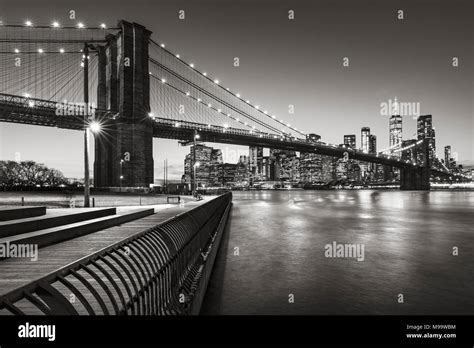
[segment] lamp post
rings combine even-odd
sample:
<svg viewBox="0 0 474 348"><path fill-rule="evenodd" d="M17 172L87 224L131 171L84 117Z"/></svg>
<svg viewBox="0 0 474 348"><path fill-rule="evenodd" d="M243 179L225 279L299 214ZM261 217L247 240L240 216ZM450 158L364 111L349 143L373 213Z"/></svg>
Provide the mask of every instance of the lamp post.
<svg viewBox="0 0 474 348"><path fill-rule="evenodd" d="M200 137L196 130L194 131L193 142L193 165L194 173L192 183L191 182L193 196L195 196L197 190L196 179L196 165L199 166L199 163L196 162L196 149L197 139L201 138Z"/></svg>
<svg viewBox="0 0 474 348"><path fill-rule="evenodd" d="M194 195L198 194L197 193L197 179L196 175L197 167L201 166L200 165L199 161L198 163L197 161L194 165L194 187L195 185Z"/></svg>
<svg viewBox="0 0 474 348"><path fill-rule="evenodd" d="M120 192L122 192L122 188L123 172L123 164L124 160L122 158L120 161L120 178L119 176L120 182Z"/></svg>
<svg viewBox="0 0 474 348"><path fill-rule="evenodd" d="M89 121L89 100L88 85L88 81L89 63L88 65L89 48L88 43L85 43L83 53L84 82L84 87L83 91L84 95L84 207L90 207L90 189L89 166L89 129L88 125Z"/></svg>

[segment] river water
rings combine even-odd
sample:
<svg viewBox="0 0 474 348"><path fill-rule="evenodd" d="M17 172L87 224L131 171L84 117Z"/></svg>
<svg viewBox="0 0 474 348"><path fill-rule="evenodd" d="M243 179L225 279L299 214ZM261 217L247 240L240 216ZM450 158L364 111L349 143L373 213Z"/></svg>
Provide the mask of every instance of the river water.
<svg viewBox="0 0 474 348"><path fill-rule="evenodd" d="M474 192L432 191L428 192L402 191L342 191L262 191L234 192L233 205L229 222L222 240L201 313L210 314L339 314L345 315L372 314L474 314ZM333 245L352 245L359 251L358 255L343 254L336 255L328 253Z"/></svg>

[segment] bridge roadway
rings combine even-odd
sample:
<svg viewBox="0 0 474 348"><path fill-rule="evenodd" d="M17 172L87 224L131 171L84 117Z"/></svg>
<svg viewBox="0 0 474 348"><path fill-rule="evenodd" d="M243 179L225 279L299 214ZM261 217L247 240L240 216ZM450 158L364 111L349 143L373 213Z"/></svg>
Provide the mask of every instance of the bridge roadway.
<svg viewBox="0 0 474 348"><path fill-rule="evenodd" d="M328 145L324 143L309 143L302 139L282 137L278 134L260 133L234 128L226 128L222 126L210 125L184 121L179 121L162 118L154 118L153 127L153 137L182 140L192 140L196 131L200 133L200 141L262 147L313 153L342 158L345 152L349 153L349 158L366 162L376 163L401 168L415 168L414 164L403 162L398 158L380 154L375 155L365 153L359 150L344 148ZM0 122L6 122L55 127L65 129L80 130L84 128L83 116L57 115L58 106L57 102L5 94L0 94ZM120 118L116 118L112 113L98 110L94 116L106 123L119 122ZM83 109L79 106L74 110L80 114Z"/></svg>
<svg viewBox="0 0 474 348"><path fill-rule="evenodd" d="M134 210L153 207L155 210L155 214L117 226L106 229L45 247L39 249L38 260L33 262L28 258L11 258L0 261L0 296L42 277L62 267L100 250L116 242L141 232L181 213L189 210L208 201L214 197L207 196L201 201L192 201L188 202L184 205L166 205L123 207L119 207L117 211L124 210Z"/></svg>

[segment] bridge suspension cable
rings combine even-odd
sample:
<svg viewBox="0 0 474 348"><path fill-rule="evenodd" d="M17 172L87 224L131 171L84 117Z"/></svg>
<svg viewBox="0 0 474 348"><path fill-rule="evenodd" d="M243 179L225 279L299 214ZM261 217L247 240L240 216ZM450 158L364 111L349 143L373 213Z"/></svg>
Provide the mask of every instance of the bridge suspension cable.
<svg viewBox="0 0 474 348"><path fill-rule="evenodd" d="M7 94L24 96L28 98L59 102L79 103L83 101L81 78L83 70L81 64L83 42L105 42L104 35L104 28L86 28L54 26L34 25L30 22L23 25L9 24L0 24L0 92ZM98 62L94 54L89 56L89 72L91 103L96 103L96 97ZM29 104L34 105L33 100Z"/></svg>
<svg viewBox="0 0 474 348"><path fill-rule="evenodd" d="M170 81L165 79L164 77L160 78L156 76L152 73L151 76L161 82L173 87L177 91L179 91L182 95L192 99L198 103L211 109L222 115L226 116L238 123L239 123L255 131L262 132L262 130L258 129L250 123L246 122L245 120L249 121L268 129L272 132L277 133L281 133L278 129L269 125L255 117L240 110L227 102L207 91L203 88L183 77L151 58L150 62L154 65L159 68L163 76L164 71L169 75L184 83L184 87L188 87L186 92L177 87L172 85ZM232 115L231 112L241 116L242 118ZM220 108L214 104L215 102L222 107ZM209 99L204 100L204 96Z"/></svg>
<svg viewBox="0 0 474 348"><path fill-rule="evenodd" d="M177 54L172 53L161 44L159 44L150 38L151 47L151 55L154 62L158 61L162 65L172 70L173 72L212 94L221 103L225 102L226 107L232 106L233 111L265 128L270 129L274 132L280 133L290 137L292 132L305 136L305 134L289 124L279 119L274 115L269 114L267 110L262 109L258 105L254 105L240 97L240 94L232 92L229 88L225 88L217 79L213 79L205 72L200 71L195 67L193 63L187 63ZM278 125L284 127L280 129L259 119L260 116L265 116ZM160 57L154 60L153 56ZM290 130L289 134L285 129Z"/></svg>

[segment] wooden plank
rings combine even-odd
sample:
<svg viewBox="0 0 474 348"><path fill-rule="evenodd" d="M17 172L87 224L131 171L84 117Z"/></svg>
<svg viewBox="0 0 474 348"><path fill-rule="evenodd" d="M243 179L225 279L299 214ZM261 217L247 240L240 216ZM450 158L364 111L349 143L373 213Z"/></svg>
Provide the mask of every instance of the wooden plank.
<svg viewBox="0 0 474 348"><path fill-rule="evenodd" d="M40 249L38 259L34 261L24 258L12 258L0 261L0 296L9 292L32 281L36 280L62 267L123 239L143 231L179 214L189 210L208 200L197 202L189 202L185 205L175 206L164 209L159 209L155 214L117 226L106 229Z"/></svg>

